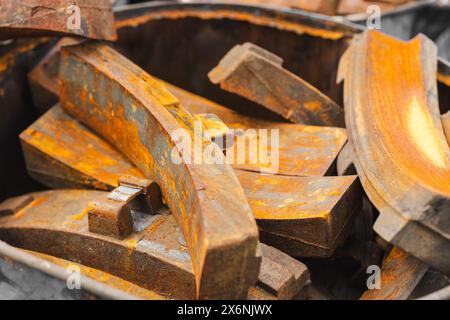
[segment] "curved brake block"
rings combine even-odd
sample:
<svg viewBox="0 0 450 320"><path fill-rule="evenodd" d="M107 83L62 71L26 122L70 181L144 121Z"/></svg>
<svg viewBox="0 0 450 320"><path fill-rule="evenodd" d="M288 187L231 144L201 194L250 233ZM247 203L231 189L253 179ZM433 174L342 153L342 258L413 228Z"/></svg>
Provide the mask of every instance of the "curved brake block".
<svg viewBox="0 0 450 320"><path fill-rule="evenodd" d="M179 116L190 120L191 115L178 106L178 101L157 82L141 69L112 49L105 45L92 43L62 49L60 67L61 84L60 99L61 106L69 113L108 140L130 159L148 178L157 182L168 205L177 220L186 239L191 256L196 277L198 298L223 298L233 299L245 297L250 285L257 276L255 253L258 241L258 231L245 195L231 167L226 164L191 164L184 161L177 165L171 158L172 151L179 152L172 134L177 130L183 128L167 109L176 109ZM193 136L194 132L188 132Z"/></svg>
<svg viewBox="0 0 450 320"><path fill-rule="evenodd" d="M56 190L34 193L23 196L19 199L33 199L17 207L18 200L10 199L0 205L1 210L8 211L8 215L0 216L0 238L12 245L80 263L86 266L104 271L168 297L182 299L195 299L195 280L191 260L182 234L174 218L166 208L153 215L132 210L133 222L133 232L123 239L98 234L90 231L89 204L94 201L103 201L108 193L100 191L74 190ZM257 287L252 288L249 298L257 298L252 292L259 292L263 290L271 297L281 299L288 299L293 297L309 283L309 273L304 264L273 248L261 244L261 253L264 266L259 273ZM222 272L217 269L216 274Z"/></svg>

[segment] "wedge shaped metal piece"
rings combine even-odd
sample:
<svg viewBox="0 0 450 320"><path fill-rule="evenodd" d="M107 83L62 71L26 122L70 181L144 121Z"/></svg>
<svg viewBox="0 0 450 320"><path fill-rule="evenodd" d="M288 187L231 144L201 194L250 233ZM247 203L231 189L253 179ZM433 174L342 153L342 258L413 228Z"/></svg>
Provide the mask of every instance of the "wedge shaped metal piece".
<svg viewBox="0 0 450 320"><path fill-rule="evenodd" d="M237 94L255 102L280 115L291 122L303 124L344 127L344 112L342 108L307 82L282 67L282 59L251 43L246 43L234 47L227 53L217 66L208 75L210 80L216 84L220 84L221 89Z"/></svg>

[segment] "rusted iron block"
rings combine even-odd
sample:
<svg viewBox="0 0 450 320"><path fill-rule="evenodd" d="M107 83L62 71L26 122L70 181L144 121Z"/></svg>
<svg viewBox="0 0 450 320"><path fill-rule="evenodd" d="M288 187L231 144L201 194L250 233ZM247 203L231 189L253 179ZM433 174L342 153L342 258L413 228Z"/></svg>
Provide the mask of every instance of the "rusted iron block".
<svg viewBox="0 0 450 320"><path fill-rule="evenodd" d="M50 35L69 35L80 36L88 38L106 40L116 40L117 38L114 23L111 0L98 0L94 2L89 0L0 0L0 40L24 37Z"/></svg>
<svg viewBox="0 0 450 320"><path fill-rule="evenodd" d="M148 289L167 298L178 298L191 299L195 298L195 278L191 265L191 260L182 234L174 218L164 208L155 215L133 213L134 221L132 234L122 240L95 234L87 231L88 220L87 211L90 202L107 196L106 192L79 190L58 190L30 194L35 200L31 203L18 215L0 218L0 237L15 246L51 255L60 258L78 262L85 266L104 271ZM267 278L275 272L265 267L266 273L260 275L257 284L250 290L248 298L259 299L263 296L276 299L291 298L302 290L309 282L309 272L303 264L275 249L262 245L261 254L264 260L263 265L276 263L278 267L286 273L290 272L294 276L285 281L280 280L279 286L282 291L276 290L266 291ZM259 264L251 266L258 269Z"/></svg>
<svg viewBox="0 0 450 320"><path fill-rule="evenodd" d="M7 215L12 215L18 212L25 207L34 200L31 196L26 195L24 196L20 196L12 198L10 198L6 200L0 204L0 216Z"/></svg>
<svg viewBox="0 0 450 320"><path fill-rule="evenodd" d="M163 206L160 192L157 184L150 180L129 176L119 178L119 186L111 192L103 199L99 199L92 202L89 206L88 212L89 222L89 231L104 235L121 239L131 234L133 228L133 224L131 214L131 208L135 202L134 207L149 214L155 212ZM141 203L135 204L139 199Z"/></svg>
<svg viewBox="0 0 450 320"><path fill-rule="evenodd" d="M20 138L28 172L35 179L47 186L53 188L82 188L89 184L92 188L103 190L111 190L117 187L120 177L128 175L140 178L144 178L143 174L121 153L115 149L107 142L91 132L83 125L71 117L58 106L51 109L43 116L21 133ZM58 174L49 174L53 172Z"/></svg>
<svg viewBox="0 0 450 320"><path fill-rule="evenodd" d="M337 177L295 177L271 175L262 175L257 173L238 170L235 172L243 186L261 233L262 241L278 248L295 257L330 256L347 235L346 228L351 222L353 215L361 209L361 189L357 176Z"/></svg>
<svg viewBox="0 0 450 320"><path fill-rule="evenodd" d="M424 261L445 273L450 273L450 227L448 214L450 207L450 152L442 127L437 96L436 78L437 68L437 47L428 39L421 35L406 43L374 31L369 31L356 38L341 60L339 80L345 78L344 90L347 127L355 153L355 166L364 188L370 199L381 213L374 227L375 231L386 240Z"/></svg>
<svg viewBox="0 0 450 320"><path fill-rule="evenodd" d="M381 275L381 287L376 289L368 290L362 295L361 300L406 300L420 281L428 269L428 265L411 255L396 247L394 247L383 261L380 277Z"/></svg>
<svg viewBox="0 0 450 320"><path fill-rule="evenodd" d="M158 83L142 70L108 46L101 44L86 44L81 46L62 48L60 71L61 80L60 99L61 106L76 118L87 125L108 140L130 159L147 177L155 181L161 188L164 199L179 223L187 242L196 276L198 293L198 298L241 298L245 296L251 283L257 276L255 265L255 252L258 241L258 231L245 195L232 169L223 160L221 164L188 164L182 156L180 165L171 160L172 150L180 152L172 135L175 130L184 128L170 112L175 112L187 121L192 121L193 117L178 105L178 101ZM192 138L194 132L188 131ZM217 273L218 268L223 272Z"/></svg>
<svg viewBox="0 0 450 320"><path fill-rule="evenodd" d="M133 226L130 208L128 202L116 201L111 199L107 196L103 199L98 199L89 204L88 214L89 222L89 231L95 233L119 239L122 239L130 235L133 229Z"/></svg>
<svg viewBox="0 0 450 320"><path fill-rule="evenodd" d="M282 116L291 122L305 124L344 127L344 114L343 109L330 99L304 80L281 67L282 59L278 57L273 58L273 54L250 43L234 46L208 75L209 79L215 84L219 84L222 89L237 94L255 102Z"/></svg>
<svg viewBox="0 0 450 320"><path fill-rule="evenodd" d="M302 288L303 288L310 283L310 277L308 269L304 264L284 253L272 247L262 244L261 243L262 256L262 260L259 277L259 286L266 289L269 292L273 294L279 299L291 299L297 295L298 295Z"/></svg>

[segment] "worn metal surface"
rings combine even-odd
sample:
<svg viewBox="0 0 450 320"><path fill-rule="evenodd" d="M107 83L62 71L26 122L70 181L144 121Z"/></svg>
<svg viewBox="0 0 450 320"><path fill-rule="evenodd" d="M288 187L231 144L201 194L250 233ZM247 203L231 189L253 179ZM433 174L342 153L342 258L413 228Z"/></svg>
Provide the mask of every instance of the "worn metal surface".
<svg viewBox="0 0 450 320"><path fill-rule="evenodd" d="M61 89L60 102L64 109L107 139L129 158L147 177L157 182L161 189L165 200L181 227L187 241L196 275L199 298L244 298L252 281L256 280L257 263L255 257L255 252L258 239L258 231L245 195L234 173L224 160L222 165L187 163L183 157L180 165L171 160L172 151L181 152L171 135L175 130L183 128L170 112L176 112L180 117L193 118L178 105L178 100L174 97L141 69L109 47L99 44L89 44L76 47L63 48L61 60ZM210 140L205 141L197 136L201 143L213 144ZM188 131L190 137L194 137L194 131ZM219 275L215 271L219 269L223 270Z"/></svg>
<svg viewBox="0 0 450 320"><path fill-rule="evenodd" d="M349 224L353 214L359 211L361 207L361 197L360 186L356 176L338 177L292 177L277 175L262 175L255 173L237 170L236 173L245 191L261 232L262 241L270 244L294 256L330 256L336 247L345 236L345 227ZM276 238L283 238L285 241L277 241Z"/></svg>
<svg viewBox="0 0 450 320"><path fill-rule="evenodd" d="M428 265L398 248L394 247L383 261L380 275L381 277L381 285L380 289L368 290L362 295L361 300L406 300L410 295L427 271L428 269Z"/></svg>
<svg viewBox="0 0 450 320"><path fill-rule="evenodd" d="M98 0L94 1L88 0L0 0L0 40L11 39L11 38L62 34L69 35L82 36L87 38L107 40L117 40L114 24L114 17L110 0Z"/></svg>
<svg viewBox="0 0 450 320"><path fill-rule="evenodd" d="M220 85L221 89L234 93L253 101L280 115L291 122L305 124L344 127L344 113L342 108L307 82L282 67L282 59L265 50L250 43L234 46L208 75L209 79L214 83Z"/></svg>
<svg viewBox="0 0 450 320"><path fill-rule="evenodd" d="M195 280L191 265L191 260L182 234L173 216L165 208L153 216L146 213L133 212L134 230L130 236L121 240L95 234L88 231L87 207L90 201L105 196L106 192L79 190L58 190L30 194L35 200L28 206L11 216L0 219L0 237L12 245L76 262L88 267L104 271L153 291L154 299L161 295L166 298L180 298L191 299L195 298ZM275 249L262 245L263 264L277 265L277 270L271 271L269 267L265 266L259 276L257 286L250 291L250 298L254 299L261 298L256 294L261 291L278 299L291 298L299 293L309 282L309 274L307 268L300 262ZM279 272L290 276L286 278L278 278ZM277 288L273 288L269 285L276 283ZM118 283L118 289L125 284ZM59 262L67 267L68 263ZM101 275L93 275L94 279Z"/></svg>
<svg viewBox="0 0 450 320"><path fill-rule="evenodd" d="M346 235L344 230L354 213L358 212L361 206L360 186L356 176L336 177L305 177L278 175L264 175L246 170L235 169L235 172L244 190L253 213L261 230L287 237L283 244L276 242L276 246L295 256L329 256ZM113 181L119 179L122 174L119 168L128 169L123 173L130 173L132 167L126 159L103 140L97 137L88 129L65 113L58 106L51 109L29 128L25 132L32 132L37 139L30 135L22 134L21 136L28 165L32 172L36 172L35 166L46 169L46 176L33 175L41 182L51 187L83 187L94 188L108 184L106 179ZM114 163L116 170L108 176L102 174L102 163ZM95 154L105 152L96 157L87 156L80 160L77 153L89 154L95 149ZM77 154L64 151L72 145L76 146ZM35 151L31 152L27 146L32 144ZM92 160L96 158L105 159L101 162ZM53 115L59 114L60 123ZM268 243L272 243L269 237L264 237ZM71 181L78 181L73 185ZM89 173L84 169L89 168Z"/></svg>
<svg viewBox="0 0 450 320"><path fill-rule="evenodd" d="M437 64L436 46L424 36L420 36L409 42L403 42L377 32L369 31L356 39L341 61L340 79L345 78L344 86L346 118L350 139L354 148L356 169L366 192L381 214L374 227L382 237L413 255L427 262L446 273L450 273L450 222L448 213L450 209L450 150L445 138L440 117L435 77Z"/></svg>
<svg viewBox="0 0 450 320"><path fill-rule="evenodd" d="M104 140L93 133L58 107L54 107L20 135L28 172L34 178L47 186L54 188L81 188L86 185L91 185L94 189L111 190L118 186L118 178L122 175L130 175L143 178L143 174L121 153ZM52 159L47 155L53 155Z"/></svg>
<svg viewBox="0 0 450 320"><path fill-rule="evenodd" d="M297 295L310 281L309 273L307 268L304 264L280 251L272 247L262 244L261 243L262 259L258 285L277 297L277 299L291 299Z"/></svg>

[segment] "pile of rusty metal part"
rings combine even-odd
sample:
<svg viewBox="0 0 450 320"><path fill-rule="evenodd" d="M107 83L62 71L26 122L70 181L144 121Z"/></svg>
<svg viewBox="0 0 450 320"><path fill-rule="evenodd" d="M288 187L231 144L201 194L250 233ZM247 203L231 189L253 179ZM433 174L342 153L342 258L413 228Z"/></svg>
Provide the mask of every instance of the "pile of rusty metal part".
<svg viewBox="0 0 450 320"><path fill-rule="evenodd" d="M151 3L112 10L111 0L30 1L0 0L0 97L1 184L0 199L0 298L232 299L450 299L450 113L450 65L438 56L436 45L423 34L404 42L377 31L365 31L357 26L298 11L293 13L268 8L199 2L183 3ZM81 290L69 290L68 270L81 273Z"/></svg>

